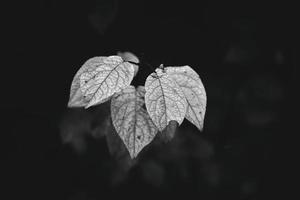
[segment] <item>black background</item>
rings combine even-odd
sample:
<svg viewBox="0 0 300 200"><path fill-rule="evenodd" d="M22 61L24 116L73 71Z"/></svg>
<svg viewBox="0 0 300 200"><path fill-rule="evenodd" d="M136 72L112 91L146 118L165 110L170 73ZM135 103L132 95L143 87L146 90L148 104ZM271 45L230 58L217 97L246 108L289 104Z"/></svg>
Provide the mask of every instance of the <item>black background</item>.
<svg viewBox="0 0 300 200"><path fill-rule="evenodd" d="M5 190L7 195L6 199L18 199L27 197L41 199L105 199L107 195L142 199L151 196L159 198L165 193L172 199L179 194L194 195L200 199L271 199L280 194L287 195L287 160L291 113L294 70L296 65L295 52L296 24L294 7L283 2L245 1L184 1L159 0L146 1L140 0L124 1L111 0L72 1L46 0L18 1L10 1L6 9L3 27L3 43L5 59L1 67L1 93L0 108L2 120L2 140L5 154L3 158ZM189 65L198 72L207 92L207 108L204 127L204 131L200 132L187 121L180 126L173 140L164 145L153 143L144 150L135 164L131 167L132 162L109 151L105 137L95 138L90 136L91 128L101 135L104 131L103 121L106 116L107 105L89 109L68 109L69 88L75 73L87 59L96 56L114 55L118 51L132 51L144 62L150 63L155 68L162 63L166 66ZM146 66L140 66L139 72L133 83L137 85L143 85L146 78L153 70ZM63 143L62 134L67 128L70 134L79 134L77 141Z"/></svg>

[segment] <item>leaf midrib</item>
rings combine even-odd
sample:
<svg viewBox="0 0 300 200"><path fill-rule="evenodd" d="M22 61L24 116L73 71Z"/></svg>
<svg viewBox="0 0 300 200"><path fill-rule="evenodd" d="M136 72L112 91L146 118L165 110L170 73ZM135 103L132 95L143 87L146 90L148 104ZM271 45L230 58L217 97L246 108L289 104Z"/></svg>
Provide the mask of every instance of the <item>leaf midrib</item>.
<svg viewBox="0 0 300 200"><path fill-rule="evenodd" d="M167 115L166 102L164 92L160 78L161 77L158 77L159 83L162 91L162 95L164 102L165 115L165 119L166 123L167 123ZM169 124L165 124L167 125ZM161 131L163 131L162 129Z"/></svg>
<svg viewBox="0 0 300 200"><path fill-rule="evenodd" d="M122 64L126 62L122 62L120 63L113 68L105 78L100 84L99 86L92 96L90 101L92 101L94 98L96 94L96 92L97 94L99 90L104 82L106 82L106 80L110 75L113 71L115 71L117 67L118 67ZM101 71L96 74L98 75Z"/></svg>

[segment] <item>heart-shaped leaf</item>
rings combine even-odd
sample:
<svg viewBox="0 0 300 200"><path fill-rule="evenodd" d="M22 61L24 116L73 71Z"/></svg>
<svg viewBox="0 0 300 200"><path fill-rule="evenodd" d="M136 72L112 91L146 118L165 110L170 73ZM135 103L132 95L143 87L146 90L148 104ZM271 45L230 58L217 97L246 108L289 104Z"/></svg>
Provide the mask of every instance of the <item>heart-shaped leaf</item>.
<svg viewBox="0 0 300 200"><path fill-rule="evenodd" d="M179 86L169 75L165 73L163 69L157 68L154 73L150 74L147 78L145 84L145 88L146 92L145 97L145 102L147 110L151 118L156 126L158 127L159 131L163 131L166 126L168 125L171 120L177 121L180 126L184 118L187 108L187 104L185 96L183 92Z"/></svg>
<svg viewBox="0 0 300 200"><path fill-rule="evenodd" d="M201 80L199 76L191 67L187 66L183 66L179 67L166 67L165 70L168 75L180 86L184 94L188 104L187 111L185 117L187 119L196 126L199 130L203 130L204 119L206 108L206 103L207 99L205 89Z"/></svg>
<svg viewBox="0 0 300 200"><path fill-rule="evenodd" d="M120 91L130 85L134 75L134 68L132 64L128 62L124 62L122 58L118 56L111 56L107 57L95 57L88 60L77 73L74 78L72 85L74 85L73 88L71 86L71 94L73 89L72 99L70 95L69 107L75 106L85 106L85 108L98 104L102 103L110 99L113 94Z"/></svg>
<svg viewBox="0 0 300 200"><path fill-rule="evenodd" d="M111 112L112 120L114 127L126 146L130 154L131 158L136 157L141 150L152 141L157 132L157 129L153 123L147 111L143 108L144 102L144 97L145 91L144 87L140 86L136 90L134 86L129 86L118 93L114 95L111 101Z"/></svg>

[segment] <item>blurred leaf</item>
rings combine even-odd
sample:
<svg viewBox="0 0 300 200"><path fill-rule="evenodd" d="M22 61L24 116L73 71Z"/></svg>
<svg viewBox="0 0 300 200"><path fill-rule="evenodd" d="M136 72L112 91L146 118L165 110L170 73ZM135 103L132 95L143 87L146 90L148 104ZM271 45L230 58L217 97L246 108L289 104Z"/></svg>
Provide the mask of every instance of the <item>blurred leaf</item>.
<svg viewBox="0 0 300 200"><path fill-rule="evenodd" d="M107 29L112 23L116 17L118 10L118 0L97 0L96 3L96 5L94 9L90 14L89 12L88 18L91 25L94 29L98 31L99 32L97 33L104 34Z"/></svg>
<svg viewBox="0 0 300 200"><path fill-rule="evenodd" d="M92 116L85 110L81 108L75 108L77 109L72 109L67 111L64 115L60 123L60 133L63 144L64 143L70 144L74 149L75 151L79 153L83 153L85 151L86 147L85 140L85 136L90 133L91 129L91 125L90 122L92 118Z"/></svg>
<svg viewBox="0 0 300 200"><path fill-rule="evenodd" d="M161 132L163 133L158 135L160 135L160 140L161 138L163 142L168 142L172 139L174 138L178 125L178 122L173 120L171 121L170 121L166 128Z"/></svg>
<svg viewBox="0 0 300 200"><path fill-rule="evenodd" d="M110 130L110 121L111 117L110 108L111 100L108 101L103 103L94 107L94 108L92 111L93 118L91 122L91 136L97 139L101 138L107 134Z"/></svg>
<svg viewBox="0 0 300 200"><path fill-rule="evenodd" d="M91 134L94 138L98 139L103 137L104 136L108 133L110 128L111 128L110 125L110 116L105 116L107 117L103 119L98 126L96 126L93 130L92 128Z"/></svg>

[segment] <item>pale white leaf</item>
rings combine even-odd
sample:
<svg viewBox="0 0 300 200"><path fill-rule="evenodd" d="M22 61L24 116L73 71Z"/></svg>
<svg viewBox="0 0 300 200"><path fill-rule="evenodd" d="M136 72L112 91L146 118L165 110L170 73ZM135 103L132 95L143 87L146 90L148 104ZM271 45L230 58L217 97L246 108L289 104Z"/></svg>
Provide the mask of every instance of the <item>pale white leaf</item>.
<svg viewBox="0 0 300 200"><path fill-rule="evenodd" d="M123 60L128 62L132 62L130 63L133 64L134 68L134 76L136 75L139 69L139 66L135 64L132 63L138 63L140 62L137 56L130 52L118 52L117 55L121 57L122 57Z"/></svg>
<svg viewBox="0 0 300 200"><path fill-rule="evenodd" d="M172 120L177 121L180 126L184 118L187 108L187 104L185 96L183 92L179 86L170 76L165 73L162 69L158 68L155 73L153 73L147 77L145 84L145 88L146 92L145 97L145 104L148 112L155 125L158 127L159 131L162 131Z"/></svg>
<svg viewBox="0 0 300 200"><path fill-rule="evenodd" d="M131 158L135 158L142 149L152 141L158 130L157 129L146 110L143 108L144 102L144 98L145 90L143 86L139 86L136 90L134 86L129 86L118 93L114 95L111 101L111 111L112 121L117 133L118 133L128 150Z"/></svg>
<svg viewBox="0 0 300 200"><path fill-rule="evenodd" d="M86 72L90 72L94 70L97 66L97 63L102 62L107 57L97 57L97 59L94 58L92 59L87 60L77 72L74 77L71 86L70 91L70 95L68 105L68 107L83 107L87 105L89 101L83 97L83 94L80 88L80 75Z"/></svg>
<svg viewBox="0 0 300 200"><path fill-rule="evenodd" d="M205 89L203 84L199 76L191 67L187 66L182 66L178 67L167 67L165 68L165 72L180 86L184 94L188 104L187 111L185 117L188 120L196 126L199 130L203 130L204 119L206 108L206 103L207 99Z"/></svg>
<svg viewBox="0 0 300 200"><path fill-rule="evenodd" d="M96 66L93 70L91 70L84 72L80 75L80 89L82 94L84 98L88 103L85 107L87 108L94 105L107 101L114 94L129 86L133 78L134 74L134 68L132 64L128 62L123 61L122 57L116 56L111 56L99 59L99 57L90 58L90 63Z"/></svg>

